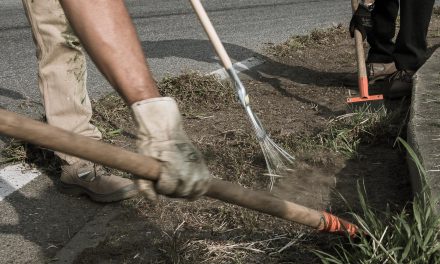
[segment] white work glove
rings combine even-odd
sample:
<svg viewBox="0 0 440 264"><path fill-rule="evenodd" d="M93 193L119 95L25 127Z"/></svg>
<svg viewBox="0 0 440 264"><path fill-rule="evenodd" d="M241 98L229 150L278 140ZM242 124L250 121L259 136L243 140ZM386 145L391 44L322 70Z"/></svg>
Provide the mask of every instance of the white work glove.
<svg viewBox="0 0 440 264"><path fill-rule="evenodd" d="M196 198L204 194L209 187L210 175L201 153L195 147L190 141L183 129L181 116L177 105L174 99L167 97L161 97L141 101L134 103L131 107L133 113L134 119L138 126L138 152L145 155L155 158L163 163L161 170L161 174L154 187L158 193L173 197L189 198L191 199Z"/></svg>

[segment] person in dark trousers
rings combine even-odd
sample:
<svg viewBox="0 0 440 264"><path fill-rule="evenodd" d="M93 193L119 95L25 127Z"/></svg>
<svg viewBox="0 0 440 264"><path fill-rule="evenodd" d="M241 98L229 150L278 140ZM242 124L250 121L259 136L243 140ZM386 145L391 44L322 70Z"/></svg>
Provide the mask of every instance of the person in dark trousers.
<svg viewBox="0 0 440 264"><path fill-rule="evenodd" d="M423 65L427 58L427 34L435 0L378 0L371 2L366 2L369 0L362 0L350 23L350 32L353 36L355 28L359 29L370 46L367 59L367 66L370 84L383 79L386 83L386 88L385 95L389 98L399 98L411 94L412 82L412 77L417 70ZM396 22L399 11L400 6L400 27L396 39L394 40L396 33Z"/></svg>

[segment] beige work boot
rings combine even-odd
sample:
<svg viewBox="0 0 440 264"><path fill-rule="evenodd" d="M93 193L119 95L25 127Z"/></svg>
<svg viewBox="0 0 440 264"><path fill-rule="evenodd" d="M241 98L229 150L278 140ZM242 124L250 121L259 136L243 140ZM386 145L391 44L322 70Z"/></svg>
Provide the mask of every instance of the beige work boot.
<svg viewBox="0 0 440 264"><path fill-rule="evenodd" d="M84 160L80 160L75 163L62 166L61 183L61 192L72 195L82 195L84 194L88 196L93 200L99 202L114 202L130 198L139 193L139 189L136 183L132 180L116 176L108 173L100 166Z"/></svg>
<svg viewBox="0 0 440 264"><path fill-rule="evenodd" d="M373 84L377 81L382 80L384 80L391 75L397 71L397 69L394 62L390 63L367 63L367 72L369 83L369 84Z"/></svg>

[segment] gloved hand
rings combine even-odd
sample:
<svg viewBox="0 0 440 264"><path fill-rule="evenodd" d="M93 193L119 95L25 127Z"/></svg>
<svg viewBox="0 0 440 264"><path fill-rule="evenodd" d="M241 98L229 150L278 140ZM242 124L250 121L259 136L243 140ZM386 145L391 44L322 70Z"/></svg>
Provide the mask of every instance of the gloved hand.
<svg viewBox="0 0 440 264"><path fill-rule="evenodd" d="M138 126L138 151L142 154L150 156L157 159L163 163L161 174L155 185L155 189L158 193L169 196L194 199L204 194L207 190L209 186L210 176L208 169L201 154L190 141L183 129L181 116L176 103L173 98L165 97L142 100L134 103L131 107L135 121Z"/></svg>
<svg viewBox="0 0 440 264"><path fill-rule="evenodd" d="M369 8L363 5L359 4L358 8L357 9L353 15L351 20L350 23L349 29L351 37L353 38L354 36L355 29L358 29L361 33L364 41L367 35L367 32L370 32L373 28L372 15L371 17L372 6Z"/></svg>

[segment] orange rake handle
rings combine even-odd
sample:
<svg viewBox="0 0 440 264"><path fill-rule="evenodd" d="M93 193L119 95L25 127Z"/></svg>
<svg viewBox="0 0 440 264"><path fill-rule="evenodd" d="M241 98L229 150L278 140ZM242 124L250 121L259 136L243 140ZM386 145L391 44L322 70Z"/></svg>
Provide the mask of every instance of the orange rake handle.
<svg viewBox="0 0 440 264"><path fill-rule="evenodd" d="M15 138L29 142L39 146L71 155L130 173L144 179L155 181L159 178L161 164L155 159L129 151L79 135L0 109L0 133ZM294 203L280 199L266 192L249 190L235 184L217 179L212 179L209 189L206 196L261 212L284 219L312 227L325 232L331 232L342 233L348 231L351 236L359 231L355 225L324 212L320 212Z"/></svg>

